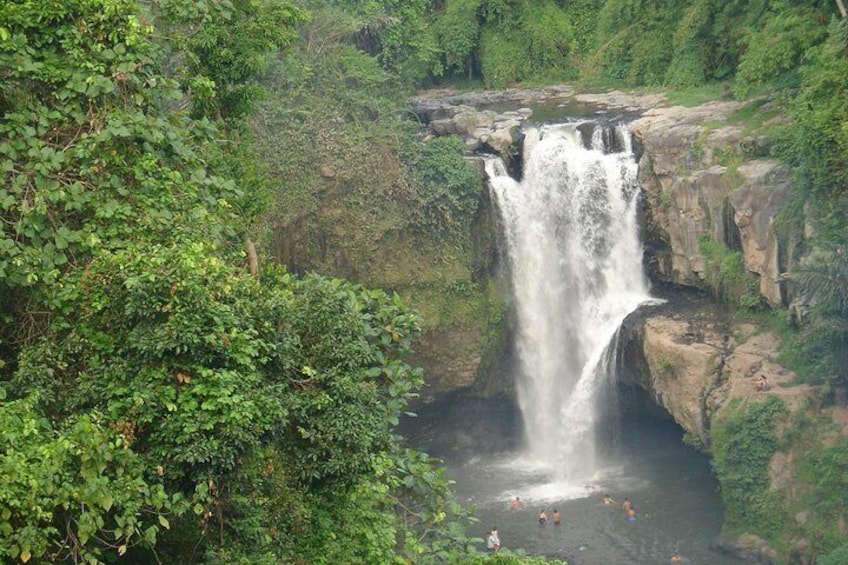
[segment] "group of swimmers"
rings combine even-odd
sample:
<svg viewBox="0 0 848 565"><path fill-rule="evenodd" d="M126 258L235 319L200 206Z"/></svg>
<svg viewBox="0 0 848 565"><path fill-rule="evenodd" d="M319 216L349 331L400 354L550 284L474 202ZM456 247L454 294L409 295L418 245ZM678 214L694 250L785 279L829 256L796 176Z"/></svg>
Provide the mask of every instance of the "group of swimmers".
<svg viewBox="0 0 848 565"><path fill-rule="evenodd" d="M628 523L632 524L636 524L636 511L632 502L626 497L622 501L621 508L626 516ZM684 560L678 552L674 552L669 559L669 564L679 564L688 563L688 560ZM548 516L545 508L542 508L538 516L538 523L540 527L546 526L548 522ZM562 521L562 513L555 508L551 516L554 526L560 526ZM602 501L605 506L615 506L619 504L606 492L603 496ZM518 495L511 501L510 506L514 511L522 508L523 503ZM495 551L496 553L500 546L499 538L498 540L496 527L493 531L487 534L494 533L497 544ZM492 550L492 545L487 543L488 549Z"/></svg>
<svg viewBox="0 0 848 565"><path fill-rule="evenodd" d="M636 511L631 501L625 497L621 505L622 510L626 513L628 523L633 524L636 522ZM669 564L682 564L689 563L676 551L669 557ZM613 506L617 505L617 502L611 498L609 494L604 494L603 499L603 504L606 506Z"/></svg>
<svg viewBox="0 0 848 565"><path fill-rule="evenodd" d="M557 509L553 509L553 512L551 516L554 526L560 526L562 521L562 513ZM539 526L545 526L548 521L548 516L545 508L542 508L538 517L538 522ZM520 497L516 496L511 503L511 508L514 510L520 509L523 505Z"/></svg>
<svg viewBox="0 0 848 565"><path fill-rule="evenodd" d="M554 526L560 526L562 519L562 514L557 509L553 509L552 518ZM544 508L540 512L538 519L538 524L543 527L547 524L548 520L547 514Z"/></svg>
<svg viewBox="0 0 848 565"><path fill-rule="evenodd" d="M627 518L628 523L632 524L636 522L636 512L634 507L631 501L626 497L625 497L621 506ZM609 494L604 494L603 499L603 504L606 506L613 506L617 504L617 502L611 498Z"/></svg>

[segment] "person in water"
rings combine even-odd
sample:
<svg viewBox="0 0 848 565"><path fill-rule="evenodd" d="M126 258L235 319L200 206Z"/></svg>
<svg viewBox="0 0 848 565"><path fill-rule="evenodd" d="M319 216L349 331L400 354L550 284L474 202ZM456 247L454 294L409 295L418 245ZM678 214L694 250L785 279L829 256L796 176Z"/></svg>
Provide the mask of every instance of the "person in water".
<svg viewBox="0 0 848 565"><path fill-rule="evenodd" d="M562 518L562 514L556 509L554 509L552 516L554 524L554 526L560 526Z"/></svg>
<svg viewBox="0 0 848 565"><path fill-rule="evenodd" d="M631 506L627 512L627 519L628 523L633 524L636 522L636 513L635 509Z"/></svg>
<svg viewBox="0 0 848 565"><path fill-rule="evenodd" d="M544 526L546 524L547 520L547 515L544 509L542 509L539 515L538 519L538 523L540 526Z"/></svg>
<svg viewBox="0 0 848 565"><path fill-rule="evenodd" d="M679 553L678 552L674 552L670 558L669 561L670 564L681 564L683 563L683 559Z"/></svg>
<svg viewBox="0 0 848 565"><path fill-rule="evenodd" d="M605 494L603 498L603 504L606 506L611 506L616 504L615 500L612 499L609 494Z"/></svg>
<svg viewBox="0 0 848 565"><path fill-rule="evenodd" d="M511 508L515 510L520 509L522 505L520 498L520 497L516 496L514 500L511 503Z"/></svg>
<svg viewBox="0 0 848 565"><path fill-rule="evenodd" d="M626 512L630 512L628 511L632 509L632 504L629 500L629 498L625 497L623 502L622 505L622 509Z"/></svg>

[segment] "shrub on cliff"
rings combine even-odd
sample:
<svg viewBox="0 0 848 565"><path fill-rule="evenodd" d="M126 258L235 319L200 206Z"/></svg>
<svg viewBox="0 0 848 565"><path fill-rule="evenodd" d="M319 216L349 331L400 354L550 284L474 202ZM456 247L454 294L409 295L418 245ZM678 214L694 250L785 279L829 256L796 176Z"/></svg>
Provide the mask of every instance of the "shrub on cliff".
<svg viewBox="0 0 848 565"><path fill-rule="evenodd" d="M778 448L778 440L775 429L778 418L787 412L781 400L773 395L764 399L745 404L739 399L720 412L713 424L711 441L713 456L713 464L720 487L722 500L726 510L725 527L735 533L752 532L767 538L776 535L781 528L784 516L776 510L775 501L770 490L769 465L771 458Z"/></svg>

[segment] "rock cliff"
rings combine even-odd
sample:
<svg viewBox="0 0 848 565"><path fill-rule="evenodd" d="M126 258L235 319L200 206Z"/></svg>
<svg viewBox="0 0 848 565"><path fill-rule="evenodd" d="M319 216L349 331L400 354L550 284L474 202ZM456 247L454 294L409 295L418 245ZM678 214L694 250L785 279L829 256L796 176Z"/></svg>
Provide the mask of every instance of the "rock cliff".
<svg viewBox="0 0 848 565"><path fill-rule="evenodd" d="M778 362L780 339L774 333L755 323L735 320L716 308L713 302L693 293L677 292L661 305L645 306L627 318L623 324L619 363L622 383L644 388L659 406L665 409L684 430L693 443L709 450L711 444L710 425L717 413L733 399L755 399L760 396L753 383L756 377L764 374L769 384L767 394L779 396L792 412L803 407L818 393L808 385L794 385L795 375Z"/></svg>
<svg viewBox="0 0 848 565"><path fill-rule="evenodd" d="M703 286L709 272L701 241L705 237L731 250L741 250L745 268L759 278L759 292L768 303L774 306L783 304L785 298L780 279L781 268L779 243L773 228L774 219L788 201L789 169L775 160L762 157L768 154L768 139L745 132L743 126L727 124L741 108L737 102L715 102L692 108L676 107L651 109L631 124L632 133L641 142L640 179L647 201L648 218L646 238L649 254L647 258L655 278L680 285Z"/></svg>
<svg viewBox="0 0 848 565"><path fill-rule="evenodd" d="M645 207L645 259L651 278L658 283L718 291L716 260L706 255L703 244L710 241L730 253L741 253L742 267L750 276L756 289L747 299L779 306L787 301L780 277L784 256L774 230L774 220L786 203L790 184L788 168L767 156L770 142L760 132L769 124L781 119L778 112L759 101L752 103L762 117L754 129L737 116L749 107L737 102L712 102L693 107L669 106L662 95L636 95L617 91L601 94L576 94L570 86L531 90L515 90L458 94L442 91L426 93L411 100L411 109L428 128L428 135L460 135L471 153L492 153L500 155L516 175L520 175L523 137L521 130L525 123L581 117L628 122L636 143ZM439 376L439 383L468 382L474 368L465 364L462 380Z"/></svg>

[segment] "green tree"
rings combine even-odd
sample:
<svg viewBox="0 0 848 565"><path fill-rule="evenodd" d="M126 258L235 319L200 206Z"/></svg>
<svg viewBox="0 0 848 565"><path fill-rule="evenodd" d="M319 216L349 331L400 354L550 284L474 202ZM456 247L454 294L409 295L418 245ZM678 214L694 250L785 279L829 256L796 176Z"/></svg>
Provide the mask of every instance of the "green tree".
<svg viewBox="0 0 848 565"><path fill-rule="evenodd" d="M794 268L783 277L789 282L794 295L809 307L809 311L800 321L799 333L793 337L804 364L803 377L812 382L826 382L843 385L848 384L848 352L845 347L848 337L848 261L844 245L840 245L835 250L820 244L820 248L808 259L805 265Z"/></svg>
<svg viewBox="0 0 848 565"><path fill-rule="evenodd" d="M803 203L805 221L816 227L816 235L807 242L808 256L803 264L791 267L786 277L794 294L810 307L808 315L799 321L799 331L794 342L803 359L806 378L814 382L829 382L843 384L847 383L845 342L848 337L848 312L846 308L846 234L846 205L848 201L848 167L845 156L848 151L848 133L844 126L848 119L848 25L844 19L830 23L826 41L806 54L808 61L800 70L801 88L791 107L793 125L783 154L795 167L797 181L794 196L796 202Z"/></svg>
<svg viewBox="0 0 848 565"><path fill-rule="evenodd" d="M822 12L803 6L792 8L783 5L780 10L767 13L760 26L747 34L745 40L746 48L740 59L737 69L735 89L740 96L746 95L756 86L781 81L785 84L797 84L798 79L797 74L803 56L812 47L820 43L826 35L826 27L822 23Z"/></svg>
<svg viewBox="0 0 848 565"><path fill-rule="evenodd" d="M848 560L848 543L816 561L821 565L838 565Z"/></svg>
<svg viewBox="0 0 848 565"><path fill-rule="evenodd" d="M120 445L133 450L147 475L159 477L169 494L191 500L194 512L179 516L156 549L161 555L184 556L197 546L215 556L301 556L313 563L319 555L338 555L341 561L367 563L390 560L400 546L419 556L457 550L466 543L460 528L439 528L466 515L451 499L449 485L429 457L400 450L392 429L423 379L402 360L419 331L416 317L393 295L318 276L294 277L278 269L267 271L259 282L213 255L208 245L182 241L174 244L100 253L85 269L64 277L55 303L64 305L46 337L25 351L15 379L7 384L10 395L17 396L35 388L44 392L39 405L55 421L83 412L102 412L104 424L121 434ZM357 542L364 530L355 524L367 524L374 544ZM290 535L300 535L309 544L291 545ZM279 512L277 503L296 510L294 516ZM280 533L279 538L260 533L271 529ZM253 499L254 493L266 493L259 504ZM351 526L338 531L339 520ZM330 547L328 540L347 540Z"/></svg>
<svg viewBox="0 0 848 565"><path fill-rule="evenodd" d="M556 77L575 77L577 69L573 56L578 50L574 30L566 13L551 0L537 3L518 3L513 6L500 6L496 8L487 4L483 11L488 15L481 34L480 45L482 72L484 83L489 87L500 87L525 80ZM508 12L510 17L503 17Z"/></svg>
<svg viewBox="0 0 848 565"><path fill-rule="evenodd" d="M403 157L407 170L407 177L413 181L416 201L409 211L412 226L423 235L441 237L445 232L462 233L470 229L470 224L476 212L482 187L479 175L464 159L464 144L459 138L446 136L436 138L425 144L418 142L407 143Z"/></svg>
<svg viewBox="0 0 848 565"><path fill-rule="evenodd" d="M293 43L297 38L297 27L307 20L307 12L283 1L259 0L216 0L198 3L169 0L158 0L150 3L157 34L167 38L166 47L173 56L188 63L185 67L171 65L170 72L180 79L190 96L194 115L234 119L246 117L262 94L259 84L260 75L265 71L272 57Z"/></svg>
<svg viewBox="0 0 848 565"><path fill-rule="evenodd" d="M323 47L343 44L353 46L377 60L384 69L390 72L400 88L408 89L425 81L431 73L440 74L439 49L427 18L431 0L344 0L340 1L322 0L309 0L305 5L313 15L313 23L307 31L307 43L319 50Z"/></svg>
<svg viewBox="0 0 848 565"><path fill-rule="evenodd" d="M157 69L155 55L134 12L135 2L95 0L33 2L22 0L5 3L0 10L0 22L8 32L0 44L0 72L2 79L0 138L0 214L3 220L0 247L0 286L11 289L55 280L65 270L84 266L87 258L103 249L120 249L130 241L166 239L181 232L203 233L212 241L234 236L239 222L236 211L245 194L229 179L216 175L209 164L216 151L208 149L216 133L211 123L168 116L166 101L182 96L175 83L163 78Z"/></svg>
<svg viewBox="0 0 848 565"><path fill-rule="evenodd" d="M630 84L642 84L653 85L662 84L673 59L674 32L678 22L688 23L688 18L683 18L685 3L656 0L645 2L638 0L607 0L599 11L597 29L597 47L587 60L585 77L590 78L607 78L623 80ZM682 44L688 44L689 33L681 33L679 40Z"/></svg>
<svg viewBox="0 0 848 565"><path fill-rule="evenodd" d="M22 562L79 563L99 563L117 558L135 546L153 547L160 531L169 527L168 512L182 508L179 497L169 497L161 484L147 481L143 462L130 448L126 436L106 426L103 417L97 414L77 415L56 428L38 412L36 399L32 396L21 400L0 402L0 480L4 486L0 493L0 558Z"/></svg>
<svg viewBox="0 0 848 565"><path fill-rule="evenodd" d="M472 77L476 63L478 52L480 29L479 11L483 0L450 0L445 3L444 9L435 16L433 28L444 58L444 66L446 73L455 72Z"/></svg>
<svg viewBox="0 0 848 565"><path fill-rule="evenodd" d="M818 199L815 208L825 221L822 227L827 227L827 217L833 217L840 227L845 217L839 213L845 198L844 188L848 183L848 166L844 157L848 151L848 134L842 126L848 119L848 55L845 48L848 43L848 25L845 20L831 22L829 27L827 41L806 54L810 62L801 69L801 90L793 101L792 116L795 127L792 133L789 156L799 168L799 177L804 196ZM838 228L827 231L825 237L838 236Z"/></svg>

